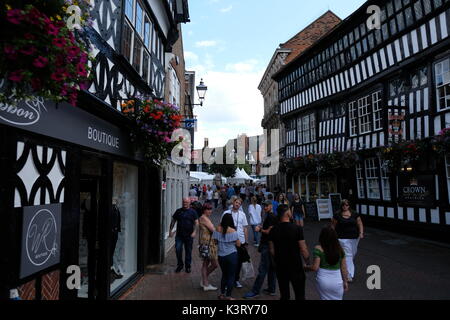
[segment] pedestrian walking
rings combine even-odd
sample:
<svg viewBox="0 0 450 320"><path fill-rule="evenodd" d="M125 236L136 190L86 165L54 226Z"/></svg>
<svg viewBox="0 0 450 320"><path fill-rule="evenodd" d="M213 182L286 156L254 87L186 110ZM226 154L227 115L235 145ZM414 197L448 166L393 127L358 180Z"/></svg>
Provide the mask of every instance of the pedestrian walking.
<svg viewBox="0 0 450 320"><path fill-rule="evenodd" d="M217 189L214 191L213 198L214 203L215 207L213 208L217 209L218 207L218 203L220 198L220 194L218 190Z"/></svg>
<svg viewBox="0 0 450 320"><path fill-rule="evenodd" d="M290 206L292 206L292 204L294 200L294 192L293 194L292 189L288 189L288 191L286 195L286 197L288 201Z"/></svg>
<svg viewBox="0 0 450 320"><path fill-rule="evenodd" d="M229 187L227 191L227 198L228 200L232 198L231 197L236 195L236 193L233 187Z"/></svg>
<svg viewBox="0 0 450 320"><path fill-rule="evenodd" d="M226 211L224 210L226 210L227 201L227 197L228 199L227 193L225 188L221 188L223 189L220 192L220 197L222 206L222 210Z"/></svg>
<svg viewBox="0 0 450 320"><path fill-rule="evenodd" d="M240 192L240 197L244 203L246 201L247 191L245 185L241 185Z"/></svg>
<svg viewBox="0 0 450 320"><path fill-rule="evenodd" d="M305 300L305 276L304 265L302 256L308 266L310 257L308 249L304 238L303 229L295 224L290 222L292 218L292 213L287 205L280 205L278 209L278 216L280 223L273 227L269 235L269 247L271 255L274 259L276 272L281 296L280 300L290 300L290 285L291 283L295 293L296 300Z"/></svg>
<svg viewBox="0 0 450 320"><path fill-rule="evenodd" d="M237 247L241 245L237 231L235 227L233 218L231 214L225 214L222 219L220 226L217 227L217 231L214 231L213 238L218 242L218 260L222 271L221 284L221 294L219 297L220 300L234 300L232 297L232 291L234 287L235 275L237 269L238 259Z"/></svg>
<svg viewBox="0 0 450 320"><path fill-rule="evenodd" d="M355 211L351 210L350 203L347 199L341 202L341 209L334 216L332 220L332 225L336 231L341 245L346 255L346 262L349 275L348 278L348 282L353 282L355 275L355 271L354 260L357 252L360 239L364 239L364 227L360 216Z"/></svg>
<svg viewBox="0 0 450 320"><path fill-rule="evenodd" d="M304 227L304 219L306 215L305 210L304 204L302 200L299 195L300 194L295 194L293 202L291 204L291 210L293 213L294 219L296 224L302 227Z"/></svg>
<svg viewBox="0 0 450 320"><path fill-rule="evenodd" d="M268 194L268 201L269 199L272 203L273 208L273 212L277 215L278 211L279 202L274 200L273 194L269 193L271 194Z"/></svg>
<svg viewBox="0 0 450 320"><path fill-rule="evenodd" d="M223 214L231 214L233 218L239 238L241 245L239 250L239 259L236 272L235 283L236 288L243 288L242 284L239 282L242 265L246 261L246 257L248 257L248 254L246 250L246 247L248 243L248 222L245 213L242 208L242 200L239 198L235 198L232 203L232 208Z"/></svg>
<svg viewBox="0 0 450 320"><path fill-rule="evenodd" d="M214 193L212 189L210 188L212 187L208 187L207 191L206 192L206 201L211 202L213 201L213 195Z"/></svg>
<svg viewBox="0 0 450 320"><path fill-rule="evenodd" d="M339 242L337 232L330 226L322 229L319 239L320 245L317 245L313 251L314 261L312 266L306 266L304 270L317 272L316 277L316 286L321 299L322 300L343 300L344 292L348 292L348 276L346 264L345 253Z"/></svg>
<svg viewBox="0 0 450 320"><path fill-rule="evenodd" d="M194 186L191 186L191 188L189 192L189 196L192 197L196 197L197 195L197 191Z"/></svg>
<svg viewBox="0 0 450 320"><path fill-rule="evenodd" d="M177 224L177 228L175 241L176 253L178 265L176 271L178 273L182 271L184 267L187 273L191 273L192 253L193 240L196 236L196 229L199 223L197 212L190 207L190 198L183 198L183 207L179 209L174 213L170 226L170 231L169 235L172 239L174 235L173 229ZM183 245L185 250L185 263L183 263Z"/></svg>
<svg viewBox="0 0 450 320"><path fill-rule="evenodd" d="M281 205L287 205L289 208L290 204L285 194L284 193L280 193L277 199L278 204Z"/></svg>
<svg viewBox="0 0 450 320"><path fill-rule="evenodd" d="M212 205L209 203L204 203L202 210L202 214L199 220L199 244L200 251L203 261L201 273L202 276L200 285L204 291L215 291L218 289L210 284L208 278L218 267L217 243L213 240L213 234L216 230L213 224L210 219L213 211Z"/></svg>
<svg viewBox="0 0 450 320"><path fill-rule="evenodd" d="M257 230L262 234L260 244L258 250L261 255L260 264L258 270L258 274L251 291L245 294L244 299L251 299L259 296L262 287L266 276L268 277L268 288L264 290L264 293L273 296L276 294L276 279L275 266L271 258L269 250L269 236L271 229L279 222L272 210L272 202L267 200L264 204L264 210L266 217L262 226L258 226Z"/></svg>
<svg viewBox="0 0 450 320"><path fill-rule="evenodd" d="M254 245L257 247L259 246L260 234L261 233L256 230L257 227L261 225L262 221L262 210L261 206L257 203L257 199L254 195L251 199L251 203L248 208L250 224L251 227L253 232Z"/></svg>

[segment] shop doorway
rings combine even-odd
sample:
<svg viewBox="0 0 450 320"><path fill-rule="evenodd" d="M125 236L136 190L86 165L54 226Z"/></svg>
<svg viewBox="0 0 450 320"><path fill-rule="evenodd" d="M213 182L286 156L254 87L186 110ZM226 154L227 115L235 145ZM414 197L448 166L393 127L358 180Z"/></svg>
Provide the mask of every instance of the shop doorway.
<svg viewBox="0 0 450 320"><path fill-rule="evenodd" d="M98 226L99 216L99 205L100 183L99 179L95 177L85 178L80 179L80 216L79 249L79 264L81 271L81 287L78 291L78 298L96 299L98 295L98 283L97 279L100 248L99 230Z"/></svg>

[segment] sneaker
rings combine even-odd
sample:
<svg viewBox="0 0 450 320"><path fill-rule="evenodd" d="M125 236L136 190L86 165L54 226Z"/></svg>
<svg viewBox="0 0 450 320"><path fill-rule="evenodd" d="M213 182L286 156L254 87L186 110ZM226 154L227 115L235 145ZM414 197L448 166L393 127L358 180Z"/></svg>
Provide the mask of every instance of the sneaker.
<svg viewBox="0 0 450 320"><path fill-rule="evenodd" d="M276 293L274 292L272 292L268 289L264 289L263 292L268 295L272 296L276 296Z"/></svg>
<svg viewBox="0 0 450 320"><path fill-rule="evenodd" d="M238 281L236 281L235 286L237 288L243 288L243 285Z"/></svg>
<svg viewBox="0 0 450 320"><path fill-rule="evenodd" d="M218 288L211 285L209 285L204 287L203 288L203 289L205 292L210 291L217 291L218 289Z"/></svg>
<svg viewBox="0 0 450 320"><path fill-rule="evenodd" d="M175 270L176 273L180 273L183 269L183 268L184 267L180 266L176 268L178 269Z"/></svg>
<svg viewBox="0 0 450 320"><path fill-rule="evenodd" d="M254 293L255 292L249 292L245 294L243 298L246 299L252 299L258 297L259 297L259 295Z"/></svg>

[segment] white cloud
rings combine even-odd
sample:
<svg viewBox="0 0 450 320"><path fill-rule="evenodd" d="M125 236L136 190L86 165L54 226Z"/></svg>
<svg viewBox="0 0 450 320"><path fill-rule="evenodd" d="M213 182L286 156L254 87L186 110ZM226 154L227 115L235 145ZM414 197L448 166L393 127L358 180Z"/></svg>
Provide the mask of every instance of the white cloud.
<svg viewBox="0 0 450 320"><path fill-rule="evenodd" d="M197 64L199 60L199 59L198 55L194 53L189 51L185 51L184 53L184 57L187 62L188 60L188 64Z"/></svg>
<svg viewBox="0 0 450 320"><path fill-rule="evenodd" d="M253 59L251 60L226 65L226 69L227 71L240 72L251 72L255 70L259 62L256 60Z"/></svg>
<svg viewBox="0 0 450 320"><path fill-rule="evenodd" d="M256 68L258 61L254 60L239 62L228 65L231 67L222 72L215 71L213 59L207 54L203 64L191 65L188 64L188 70L196 70L197 84L202 77L208 88L207 96L203 107L196 107L194 112L198 117L198 130L195 134L195 148L203 148L204 138L209 138L209 145L212 147L220 147L225 145L229 139L234 139L240 134L245 133L250 136L262 134L261 121L263 117L263 99L257 87L265 70Z"/></svg>
<svg viewBox="0 0 450 320"><path fill-rule="evenodd" d="M211 40L207 40L203 41L199 41L195 43L196 47L213 47L217 45L217 41Z"/></svg>
<svg viewBox="0 0 450 320"><path fill-rule="evenodd" d="M226 13L230 12L233 8L233 5L231 5L225 8L220 9L221 14L222 13Z"/></svg>

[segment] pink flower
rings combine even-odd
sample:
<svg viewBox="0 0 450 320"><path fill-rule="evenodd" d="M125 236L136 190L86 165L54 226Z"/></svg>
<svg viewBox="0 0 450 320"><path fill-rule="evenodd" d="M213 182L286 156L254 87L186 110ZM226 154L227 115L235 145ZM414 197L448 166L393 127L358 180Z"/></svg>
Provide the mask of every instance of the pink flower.
<svg viewBox="0 0 450 320"><path fill-rule="evenodd" d="M14 82L18 82L22 81L24 75L22 70L18 70L18 71L11 72L9 77L7 78L10 80Z"/></svg>
<svg viewBox="0 0 450 320"><path fill-rule="evenodd" d="M56 38L54 39L53 39L52 43L57 47L61 48L65 47L66 43L66 40L63 38Z"/></svg>
<svg viewBox="0 0 450 320"><path fill-rule="evenodd" d="M84 64L79 63L76 68L77 72L77 74L82 77L88 76L87 75L87 71Z"/></svg>
<svg viewBox="0 0 450 320"><path fill-rule="evenodd" d="M83 52L81 55L80 59L80 63L85 64L88 62L88 56L87 54Z"/></svg>
<svg viewBox="0 0 450 320"><path fill-rule="evenodd" d="M77 56L80 52L80 48L75 46L72 46L67 49L67 53L71 59L72 58L73 58Z"/></svg>
<svg viewBox="0 0 450 320"><path fill-rule="evenodd" d="M48 25L47 31L49 35L57 36L59 33L59 29L54 26L55 25L49 24L51 25Z"/></svg>
<svg viewBox="0 0 450 320"><path fill-rule="evenodd" d="M44 68L48 63L48 59L44 57L40 56L34 60L33 65L38 68Z"/></svg>
<svg viewBox="0 0 450 320"><path fill-rule="evenodd" d="M33 7L30 11L27 16L30 23L35 24L35 25L39 24L40 20L41 16L42 18L42 14L40 11Z"/></svg>
<svg viewBox="0 0 450 320"><path fill-rule="evenodd" d="M17 9L12 9L7 12L7 19L10 23L19 25L23 19L23 15L21 10Z"/></svg>
<svg viewBox="0 0 450 320"><path fill-rule="evenodd" d="M88 83L86 82L81 83L79 84L80 88L80 90L87 90L88 88Z"/></svg>
<svg viewBox="0 0 450 320"><path fill-rule="evenodd" d="M16 51L13 46L9 45L5 45L4 50L5 54L12 54L16 53Z"/></svg>

